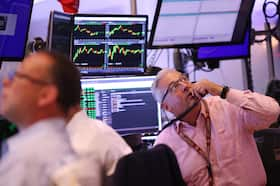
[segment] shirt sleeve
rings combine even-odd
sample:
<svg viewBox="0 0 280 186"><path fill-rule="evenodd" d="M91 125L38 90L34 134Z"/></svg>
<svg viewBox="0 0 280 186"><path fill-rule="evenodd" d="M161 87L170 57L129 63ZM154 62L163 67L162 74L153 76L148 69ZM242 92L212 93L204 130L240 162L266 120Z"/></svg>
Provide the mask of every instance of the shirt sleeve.
<svg viewBox="0 0 280 186"><path fill-rule="evenodd" d="M119 137L121 139L117 139L117 138L113 141L119 142L117 144L118 147L112 148L108 148L105 154L104 160L106 176L110 176L114 173L118 160L122 157L132 152L128 145ZM112 144L111 143L112 147L113 147L113 142Z"/></svg>
<svg viewBox="0 0 280 186"><path fill-rule="evenodd" d="M8 163L2 163L0 170L0 185L11 185L18 186L23 185L24 181L24 166L21 165L23 164L16 165L18 166L7 167L6 164ZM6 165L3 166L3 164L4 164Z"/></svg>
<svg viewBox="0 0 280 186"><path fill-rule="evenodd" d="M91 157L86 158L84 157L69 163L61 167L60 167L52 173L51 177L52 183L57 186L72 186L93 185L102 185L102 180L100 172L101 172L100 166L98 164L94 164L95 161L92 161Z"/></svg>
<svg viewBox="0 0 280 186"><path fill-rule="evenodd" d="M249 91L251 90L242 91L234 89L230 89L230 91L228 92L226 100L230 103L235 105L239 107L240 109L240 115L246 128L251 131L251 132L269 127L272 123L276 121L279 115L280 111L279 105L273 98L254 92Z"/></svg>
<svg viewBox="0 0 280 186"><path fill-rule="evenodd" d="M111 127L101 121L97 121L96 125L98 128L98 133L96 137L96 141L94 141L95 145L94 143L95 152L98 152L98 156L104 172L106 176L110 176L114 173L116 165L119 159L123 156L132 152L130 148L126 142L122 139L120 135L115 132Z"/></svg>

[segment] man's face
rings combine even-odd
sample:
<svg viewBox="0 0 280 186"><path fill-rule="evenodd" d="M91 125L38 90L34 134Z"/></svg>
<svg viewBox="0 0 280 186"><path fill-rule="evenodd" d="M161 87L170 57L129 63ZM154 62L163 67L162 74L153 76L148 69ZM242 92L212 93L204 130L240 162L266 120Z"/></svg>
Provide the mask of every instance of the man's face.
<svg viewBox="0 0 280 186"><path fill-rule="evenodd" d="M178 72L173 72L175 73L170 73L163 77L159 83L159 87L163 92L162 101L161 99L162 107L176 116L178 116L179 115L192 105L196 100L196 98L192 96L190 90L192 86L192 85L184 75Z"/></svg>
<svg viewBox="0 0 280 186"><path fill-rule="evenodd" d="M40 92L43 87L48 84L48 77L47 73L49 68L49 64L45 55L39 54L34 54L24 59L24 60L17 69L13 77L3 79L3 85L1 95L1 99L0 112L3 116L12 121L19 124L23 122L28 115L34 114L38 106L38 99L40 95Z"/></svg>

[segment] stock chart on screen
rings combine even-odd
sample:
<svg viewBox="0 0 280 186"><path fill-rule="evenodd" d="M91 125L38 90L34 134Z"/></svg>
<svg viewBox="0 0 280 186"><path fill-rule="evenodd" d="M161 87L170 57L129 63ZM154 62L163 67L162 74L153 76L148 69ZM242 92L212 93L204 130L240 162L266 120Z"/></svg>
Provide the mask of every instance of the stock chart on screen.
<svg viewBox="0 0 280 186"><path fill-rule="evenodd" d="M79 67L82 74L87 75L97 75L120 74L131 74L144 73L146 64L146 52L147 30L147 16L132 16L92 15L78 14L74 16L73 33L72 56L73 62Z"/></svg>

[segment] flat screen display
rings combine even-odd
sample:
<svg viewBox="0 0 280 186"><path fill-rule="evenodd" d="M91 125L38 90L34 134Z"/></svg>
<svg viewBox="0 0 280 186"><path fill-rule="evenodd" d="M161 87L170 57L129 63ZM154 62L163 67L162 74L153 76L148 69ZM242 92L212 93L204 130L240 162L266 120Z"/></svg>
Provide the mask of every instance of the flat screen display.
<svg viewBox="0 0 280 186"><path fill-rule="evenodd" d="M25 49L28 35L31 13L33 4L33 0L1 0L0 7L0 60L10 61L13 60L18 61L23 59L25 54Z"/></svg>
<svg viewBox="0 0 280 186"><path fill-rule="evenodd" d="M49 23L48 34L47 43L49 50L59 52L66 55L66 56L70 58L71 56L71 43L72 31L71 33L72 27L72 16L71 14L67 14L56 11L52 11L50 14Z"/></svg>
<svg viewBox="0 0 280 186"><path fill-rule="evenodd" d="M121 134L128 134L158 132L161 128L161 111L160 106L153 98L151 90L151 86L155 76L136 76L134 77L122 77L114 78L82 79L81 81L82 89L81 106L87 113L90 118L102 120Z"/></svg>
<svg viewBox="0 0 280 186"><path fill-rule="evenodd" d="M244 36L254 3L254 0L158 0L156 11L149 42L149 48L172 48L195 47L203 45L236 43L234 44L240 43L244 40Z"/></svg>
<svg viewBox="0 0 280 186"><path fill-rule="evenodd" d="M79 14L74 15L74 19L72 31L73 35L72 42L72 59L79 69L82 75L99 75L122 74L141 74L145 73L146 61L147 21L148 21L148 16L110 15L90 15Z"/></svg>
<svg viewBox="0 0 280 186"><path fill-rule="evenodd" d="M250 57L250 29L248 29L245 35L245 37L243 43L239 44L232 44L217 46L208 46L200 47L198 48L197 57L197 61L205 61L218 60L229 59L246 58Z"/></svg>

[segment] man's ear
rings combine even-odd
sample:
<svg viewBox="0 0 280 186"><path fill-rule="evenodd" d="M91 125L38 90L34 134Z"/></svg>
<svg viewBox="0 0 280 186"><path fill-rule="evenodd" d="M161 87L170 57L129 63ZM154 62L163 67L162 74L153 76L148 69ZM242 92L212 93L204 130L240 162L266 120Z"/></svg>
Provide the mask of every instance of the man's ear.
<svg viewBox="0 0 280 186"><path fill-rule="evenodd" d="M53 85L48 85L44 87L39 91L41 91L39 99L38 106L45 106L56 102L58 97L58 92L57 88Z"/></svg>
<svg viewBox="0 0 280 186"><path fill-rule="evenodd" d="M170 109L168 105L165 103L161 103L161 109L168 111L171 111L168 109Z"/></svg>

